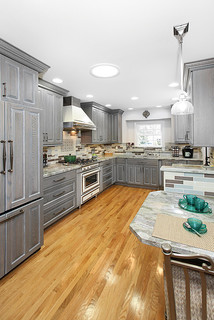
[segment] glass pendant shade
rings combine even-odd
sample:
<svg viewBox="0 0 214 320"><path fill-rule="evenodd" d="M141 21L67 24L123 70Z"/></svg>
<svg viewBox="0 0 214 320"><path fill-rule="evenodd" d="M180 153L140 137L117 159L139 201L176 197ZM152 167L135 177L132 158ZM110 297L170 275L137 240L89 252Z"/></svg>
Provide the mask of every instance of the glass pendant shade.
<svg viewBox="0 0 214 320"><path fill-rule="evenodd" d="M171 110L171 114L174 115L182 115L193 114L194 112L194 108L193 106L189 101L185 100L181 100L177 102L172 106Z"/></svg>

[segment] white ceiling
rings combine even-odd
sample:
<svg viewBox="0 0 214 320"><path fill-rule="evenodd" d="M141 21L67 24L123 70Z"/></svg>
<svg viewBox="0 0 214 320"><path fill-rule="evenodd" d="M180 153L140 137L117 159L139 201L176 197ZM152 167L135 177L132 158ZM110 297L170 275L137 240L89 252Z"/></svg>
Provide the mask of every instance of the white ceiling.
<svg viewBox="0 0 214 320"><path fill-rule="evenodd" d="M184 39L183 52L184 62L187 62L214 57L214 21L213 17L214 5L213 0L182 0L178 1L172 0L66 0L8 0L1 3L0 37L51 66L43 78L50 82L55 76L63 79L62 87L69 90L70 94L85 101L93 100L104 105L110 103L113 108L120 108L125 110L129 107L140 108L149 108L158 105L168 106L172 103L171 97L176 96L176 89L169 88L168 84L174 81L179 81L178 50L178 41L173 35L173 26L189 22L190 24L189 31ZM105 62L118 65L120 69L120 75L114 78L106 79L93 78L88 72L92 65ZM87 99L86 94L94 94L94 99ZM138 96L139 100L131 101L131 96Z"/></svg>

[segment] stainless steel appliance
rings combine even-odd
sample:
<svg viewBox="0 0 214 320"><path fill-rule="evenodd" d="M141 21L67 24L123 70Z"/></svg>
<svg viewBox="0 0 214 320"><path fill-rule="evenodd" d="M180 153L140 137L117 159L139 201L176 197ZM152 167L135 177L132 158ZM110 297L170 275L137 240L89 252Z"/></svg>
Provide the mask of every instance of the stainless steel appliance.
<svg viewBox="0 0 214 320"><path fill-rule="evenodd" d="M179 157L179 149L181 149L177 146L173 146L171 147L172 151L172 156L175 157Z"/></svg>

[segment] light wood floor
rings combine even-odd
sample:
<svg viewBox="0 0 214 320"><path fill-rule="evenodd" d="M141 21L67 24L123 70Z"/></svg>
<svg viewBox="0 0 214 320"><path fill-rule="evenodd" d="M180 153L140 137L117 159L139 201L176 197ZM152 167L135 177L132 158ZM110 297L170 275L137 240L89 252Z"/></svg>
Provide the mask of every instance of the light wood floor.
<svg viewBox="0 0 214 320"><path fill-rule="evenodd" d="M44 247L0 281L0 320L14 320L19 319L23 320L36 319L67 320L135 320L139 319L148 320L164 320L164 302L162 265L163 261L160 249L144 245L130 232L129 225L147 196L150 190L118 186L112 186L94 199L83 205L81 209L74 212L46 230L44 240Z"/></svg>

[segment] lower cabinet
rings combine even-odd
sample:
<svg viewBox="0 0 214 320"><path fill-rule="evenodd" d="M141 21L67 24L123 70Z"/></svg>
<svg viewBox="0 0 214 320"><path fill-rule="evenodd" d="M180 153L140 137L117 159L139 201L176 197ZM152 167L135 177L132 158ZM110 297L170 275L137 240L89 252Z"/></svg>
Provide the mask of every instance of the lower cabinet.
<svg viewBox="0 0 214 320"><path fill-rule="evenodd" d="M1 231L5 232L5 269L3 273L5 274L7 273L18 265L33 253L39 249L43 244L43 199L41 199L33 202L18 209L16 209L6 214L6 219L3 226L1 223ZM2 275L2 263L1 266L1 277ZM1 237L2 239L2 232Z"/></svg>
<svg viewBox="0 0 214 320"><path fill-rule="evenodd" d="M5 271L6 251L6 214L0 216L0 278L1 278L5 275Z"/></svg>
<svg viewBox="0 0 214 320"><path fill-rule="evenodd" d="M135 164L137 165L131 164L127 164L127 182L128 184L143 185L143 166L141 165Z"/></svg>
<svg viewBox="0 0 214 320"><path fill-rule="evenodd" d="M76 190L76 170L66 172L47 177L44 178L44 228L49 226L70 212L77 207L77 203L76 198L77 197Z"/></svg>
<svg viewBox="0 0 214 320"><path fill-rule="evenodd" d="M143 168L144 172L144 186L153 187L159 187L159 180L158 169L158 165L154 166L146 166Z"/></svg>
<svg viewBox="0 0 214 320"><path fill-rule="evenodd" d="M126 159L116 159L116 182L126 183Z"/></svg>

